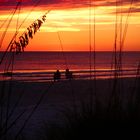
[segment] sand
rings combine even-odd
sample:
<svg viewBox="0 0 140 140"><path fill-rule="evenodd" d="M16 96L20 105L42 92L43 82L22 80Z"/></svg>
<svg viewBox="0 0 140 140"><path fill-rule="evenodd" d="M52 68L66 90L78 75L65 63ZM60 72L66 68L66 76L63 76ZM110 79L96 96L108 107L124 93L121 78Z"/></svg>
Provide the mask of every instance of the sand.
<svg viewBox="0 0 140 140"><path fill-rule="evenodd" d="M0 84L0 89L2 89L4 83L5 87L4 90L5 96L9 91L9 87L12 86L11 92L10 103L10 107L9 112L11 112L13 108L15 108L13 113L8 122L9 125L14 121L19 114L25 110L25 113L16 122L8 132L13 134L11 135L16 135L33 109L35 110L29 120L22 132L22 134L25 138L32 139L37 139L38 135L42 135L43 131L44 122L50 123L54 122L59 124L63 123L63 110L68 109L70 106L71 108L76 104L77 108L80 106L81 102L89 102L90 100L90 96L91 90L94 96L95 87L94 89L95 82L94 80L90 81L91 80L71 80L73 81L66 80L62 80L64 81L50 82L18 82L20 81L5 82L1 81ZM101 79L96 81L96 91L97 97L101 103L103 103L105 107L106 106L112 92L113 83L113 79ZM122 78L124 79L120 79L118 83L121 83L122 88L121 89L121 95L125 100L126 98L134 88L134 86L138 86L135 82L135 78ZM3 118L4 118L6 110L6 101L3 105L4 110L3 113ZM42 96L43 98L40 103L39 101ZM36 109L35 108L37 103L38 103L38 105ZM17 101L19 100L19 104ZM19 99L21 96L20 101Z"/></svg>

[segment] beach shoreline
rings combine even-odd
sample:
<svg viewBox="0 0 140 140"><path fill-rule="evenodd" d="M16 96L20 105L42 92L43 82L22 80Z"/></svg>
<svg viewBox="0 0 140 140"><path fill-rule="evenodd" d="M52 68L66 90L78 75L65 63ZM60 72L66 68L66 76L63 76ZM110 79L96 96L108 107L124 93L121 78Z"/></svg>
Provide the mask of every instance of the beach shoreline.
<svg viewBox="0 0 140 140"><path fill-rule="evenodd" d="M96 78L97 80L102 79L102 80L107 79L113 79L114 77L114 72L117 72L119 74L119 78L127 78L127 77L131 78L136 77L137 71L137 69L122 69L121 71L110 69L100 69L92 70L84 69L82 70L70 70L70 71L72 74L72 78L75 80L90 80L90 79L94 80ZM43 70L34 70L29 71L24 71L2 72L0 74L0 81L2 81L7 80L7 81L12 79L13 81L30 82L52 82L54 79L54 73L57 71L53 70L49 71ZM64 81L67 80L65 74L65 70L59 70L61 75L60 80L60 81Z"/></svg>

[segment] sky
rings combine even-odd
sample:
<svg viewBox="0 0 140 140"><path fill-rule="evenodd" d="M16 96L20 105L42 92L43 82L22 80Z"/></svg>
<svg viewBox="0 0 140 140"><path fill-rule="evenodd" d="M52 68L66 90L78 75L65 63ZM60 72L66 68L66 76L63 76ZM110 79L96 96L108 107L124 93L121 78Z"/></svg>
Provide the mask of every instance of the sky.
<svg viewBox="0 0 140 140"><path fill-rule="evenodd" d="M140 33L140 0L119 0L116 4L116 0L22 0L13 17L12 16L17 4L19 0L0 0L0 45L1 43L0 51L6 50L6 49L14 34L18 30L18 33L15 39L17 42L19 38L35 20L40 19L47 12L46 22L42 25L40 29L33 37L33 39L30 39L28 46L24 49L27 51L84 51L89 51L90 49L100 51L112 51L114 47L115 37L116 37L117 50L119 50L121 45L119 44L123 44L123 51L140 51L140 43L139 39ZM8 27L8 25L10 18L12 19ZM17 28L21 25L19 31ZM130 15L128 13L130 9ZM48 10L50 10L48 14ZM1 39L4 38L4 40Z"/></svg>

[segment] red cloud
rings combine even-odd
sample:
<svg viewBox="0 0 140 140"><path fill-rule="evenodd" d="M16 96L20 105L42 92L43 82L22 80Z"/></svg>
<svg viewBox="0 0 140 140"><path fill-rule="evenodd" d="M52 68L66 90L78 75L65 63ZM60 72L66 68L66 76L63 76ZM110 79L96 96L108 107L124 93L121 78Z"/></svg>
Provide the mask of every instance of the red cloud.
<svg viewBox="0 0 140 140"><path fill-rule="evenodd" d="M89 6L89 2L91 1L88 0L22 0L22 6L32 6L36 3L39 3L36 5L41 6L45 6L52 5L55 9L55 7L58 8L66 8L70 7L69 8L73 7L76 8L81 7L85 7ZM116 0L91 0L92 4L94 3L94 5L99 6L115 6L116 4ZM10 7L17 5L15 4L21 0L0 0L0 7L2 7L4 9L8 9L8 5ZM123 5L128 5L131 1L132 0L123 0ZM133 0L133 3L136 4L140 4L140 0ZM120 4L120 0L118 0L118 5Z"/></svg>

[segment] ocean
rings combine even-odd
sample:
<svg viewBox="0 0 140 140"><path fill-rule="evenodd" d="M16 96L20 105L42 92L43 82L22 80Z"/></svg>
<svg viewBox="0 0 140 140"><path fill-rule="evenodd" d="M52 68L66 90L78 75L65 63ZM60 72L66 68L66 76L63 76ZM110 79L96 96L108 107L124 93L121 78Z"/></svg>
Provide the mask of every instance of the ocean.
<svg viewBox="0 0 140 140"><path fill-rule="evenodd" d="M88 79L90 74L89 69L90 71L90 53L88 52L35 52L24 52L20 54L13 57L12 58L10 53L8 53L0 66L0 79L3 80L11 78L7 76L3 76L3 73L8 71L9 70L6 70L11 61L9 60L14 60L13 71L13 79L16 80L31 81L35 80L40 81L49 80L53 80L53 74L58 68L62 74L62 79L66 79L64 73L66 68L70 68L68 69L73 72L73 77L76 79ZM96 52L95 69L96 67L96 77L99 78L109 78L112 74L112 65L114 62L113 56L113 52ZM123 52L122 55L122 66L123 70L122 72L125 77L135 76L138 65L140 61L140 52ZM94 55L92 52L91 59L91 69L94 71ZM0 58L2 58L3 52L0 52ZM94 72L91 72L92 76L94 77ZM11 69L13 65L10 65L9 69Z"/></svg>

